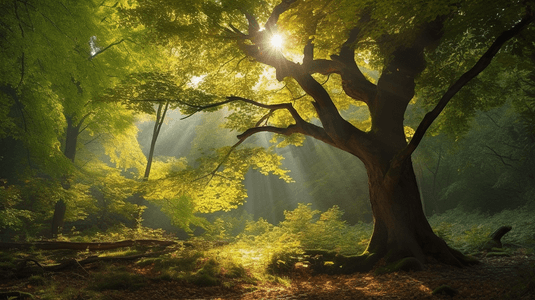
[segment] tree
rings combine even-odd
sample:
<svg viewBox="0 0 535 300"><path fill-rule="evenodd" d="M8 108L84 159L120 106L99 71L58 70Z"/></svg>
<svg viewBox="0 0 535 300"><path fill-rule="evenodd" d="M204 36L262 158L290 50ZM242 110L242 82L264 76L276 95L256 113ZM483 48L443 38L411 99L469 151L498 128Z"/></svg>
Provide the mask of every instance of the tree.
<svg viewBox="0 0 535 300"><path fill-rule="evenodd" d="M234 112L229 118L228 125L243 131L236 146L255 133L267 132L288 136L297 144L299 135L309 136L352 154L363 162L367 170L372 211L374 216L374 230L365 255L350 259L341 270L347 272L368 269L383 256L392 261L407 257L414 257L423 262L431 257L458 267L469 262L463 255L447 246L445 242L434 234L423 213L411 157L427 130L455 95L490 64L492 59L506 43L528 27L534 20L533 3L518 1L507 5L482 1L434 1L430 2L412 1L311 1L283 0L276 3L270 1L254 4L248 1L231 1L172 3L164 1L139 1L140 6L126 13L133 23L134 18L155 29L155 39L174 47L187 56L192 56L191 50L202 54L198 69L208 74L200 88L219 95L240 94L216 103L205 103L199 110L225 104ZM418 80L429 63L452 63L450 57L459 58L467 64L474 61L473 67L456 72L451 78L458 78L443 84L449 85L431 111L425 115L408 143L403 121L406 109L415 96ZM372 127L366 131L343 117L340 112L352 105L368 105ZM276 80L285 82L284 91L274 95L273 87L261 83L269 74L263 73L262 65L275 69ZM465 56L456 56L448 47L457 39L468 39L475 47ZM276 48L269 42L275 34L286 34L293 51ZM380 71L379 79L374 83L358 66L366 66ZM228 64L244 54L248 57L229 68ZM218 76L224 72L235 77L225 81ZM304 49L300 56L296 49Z"/></svg>
<svg viewBox="0 0 535 300"><path fill-rule="evenodd" d="M191 82L190 78L180 78L172 73L152 72L130 74L127 78L100 98L104 102L116 102L124 104L130 109L139 113L144 113L154 115L156 117L153 129L148 156L143 179L148 180L150 174L156 142L168 111L185 105L183 103L192 103L210 100L212 96L206 95L201 92L186 86L187 84Z"/></svg>
<svg viewBox="0 0 535 300"><path fill-rule="evenodd" d="M1 49L2 72L0 79L0 138L2 146L0 153L0 178L6 179L9 185L18 184L25 203L41 214L43 219L53 218L52 231L56 232L67 207L67 219L84 218L90 205L89 186L80 171L91 158L86 155L83 162L76 162L77 154L84 146L98 139L113 162L126 168L136 164L143 154L130 142L135 141L134 115L119 104L99 103L93 101L97 95L133 70L143 68L145 63L150 64L156 60L139 60L128 52L142 55L134 41L136 32L121 29L117 26L113 7L106 5L105 1L77 3L12 1L1 4ZM54 217L50 214L52 207L56 207Z"/></svg>

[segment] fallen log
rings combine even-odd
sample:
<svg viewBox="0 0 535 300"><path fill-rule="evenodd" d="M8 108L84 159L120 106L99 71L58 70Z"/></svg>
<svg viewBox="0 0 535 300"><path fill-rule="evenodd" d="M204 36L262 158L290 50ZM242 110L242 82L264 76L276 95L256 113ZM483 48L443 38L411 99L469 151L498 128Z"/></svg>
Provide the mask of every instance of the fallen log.
<svg viewBox="0 0 535 300"><path fill-rule="evenodd" d="M0 242L0 250L17 249L29 249L31 248L45 250L62 250L66 249L71 250L81 250L83 251L87 250L92 251L103 250L107 250L140 245L153 246L170 246L178 243L174 241L152 240L123 240L125 241L113 242L103 242L87 243L73 242L51 241L44 241L29 243L5 242Z"/></svg>
<svg viewBox="0 0 535 300"><path fill-rule="evenodd" d="M10 291L6 292L0 292L0 300L9 299L35 299L33 295L29 293L18 291Z"/></svg>
<svg viewBox="0 0 535 300"><path fill-rule="evenodd" d="M120 257L108 256L98 257L100 256L91 256L86 258L82 260L69 259L64 261L59 264L53 265L47 265L41 267L48 272L56 272L71 267L82 266L84 265L101 261L105 262L114 261L123 261L134 260L147 257L157 257L164 254L169 253L169 251L163 251L159 252L156 252L141 254Z"/></svg>
<svg viewBox="0 0 535 300"><path fill-rule="evenodd" d="M49 265L45 265L41 264L34 259L21 259L18 263L16 269L10 271L10 273L2 277L7 278L26 278L38 274L42 274L46 272L58 272L70 268L81 268L85 265L97 262L124 261L135 260L148 257L157 257L170 252L169 250L167 251L153 252L127 256L91 256L81 260L69 259L63 261L57 264ZM31 262L32 264L27 264Z"/></svg>

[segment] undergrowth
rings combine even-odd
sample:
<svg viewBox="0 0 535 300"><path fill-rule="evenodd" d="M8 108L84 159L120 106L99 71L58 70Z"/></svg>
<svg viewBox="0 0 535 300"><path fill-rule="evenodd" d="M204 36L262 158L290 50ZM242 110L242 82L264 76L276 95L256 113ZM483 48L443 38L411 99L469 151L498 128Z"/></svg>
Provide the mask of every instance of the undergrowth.
<svg viewBox="0 0 535 300"><path fill-rule="evenodd" d="M202 286L222 285L229 287L238 284L252 284L262 282L271 282L285 285L289 284L288 274L295 269L295 265L306 266L307 258L304 251L311 249L331 251L345 255L355 255L364 252L373 229L371 224L361 223L350 225L342 220L342 211L336 206L324 212L313 210L310 204L300 204L294 211L285 211L285 220L276 225L271 224L262 218L256 221L246 219L220 218L204 236L193 238L188 242L194 246L177 248L174 252L159 256L141 259L135 264L135 268L150 269L152 275L142 275L124 267L103 264L92 272L85 289L76 291L56 285L48 276L37 275L27 278L28 284L39 288L41 299L96 299L100 292L111 290L134 290L156 281L179 280ZM503 244L534 245L535 214L527 208L508 210L492 215L476 212L466 212L461 207L429 218L430 223L436 233L451 246L466 253L475 252L494 230L508 224L514 228L502 238ZM15 268L17 259L30 257L48 265L62 257L83 258L93 254L86 251L70 252L33 250L26 253L0 253L0 267ZM106 233L72 237L71 241L86 241L98 239L102 241L115 241L125 239L149 238L158 239L167 238L162 231L154 231L139 227L134 229L117 228ZM142 253L145 249L131 248L99 252L99 256L125 256ZM533 288L533 274L527 274L523 287Z"/></svg>
<svg viewBox="0 0 535 300"><path fill-rule="evenodd" d="M442 238L451 246L465 253L471 253L477 251L489 235L501 226L512 226L512 230L504 236L501 240L504 245L512 244L520 246L533 245L535 242L533 232L535 232L535 216L534 212L526 207L522 207L512 210L505 210L494 215L490 215L476 211L472 212L466 212L462 206L439 215L434 215L429 218L429 222L436 234Z"/></svg>

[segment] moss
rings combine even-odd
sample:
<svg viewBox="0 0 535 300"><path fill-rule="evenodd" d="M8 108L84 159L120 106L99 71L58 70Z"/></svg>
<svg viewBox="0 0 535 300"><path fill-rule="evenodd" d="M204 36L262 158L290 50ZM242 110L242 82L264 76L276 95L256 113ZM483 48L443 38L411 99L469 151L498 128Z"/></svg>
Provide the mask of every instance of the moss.
<svg viewBox="0 0 535 300"><path fill-rule="evenodd" d="M37 286L41 286L45 285L46 281L45 278L39 275L33 275L28 278L28 282L30 285Z"/></svg>
<svg viewBox="0 0 535 300"><path fill-rule="evenodd" d="M220 280L212 275L206 272L198 272L195 274L190 276L186 279L189 283L190 282L199 286L215 286L220 284Z"/></svg>
<svg viewBox="0 0 535 300"><path fill-rule="evenodd" d="M432 291L432 295L444 295L452 297L458 294L459 292L455 289L447 285L442 285L436 288Z"/></svg>
<svg viewBox="0 0 535 300"><path fill-rule="evenodd" d="M490 239L488 239L488 240L481 244L481 245L479 248L480 251L490 250L494 248L501 248L502 245L501 242Z"/></svg>
<svg viewBox="0 0 535 300"><path fill-rule="evenodd" d="M505 252L488 252L486 255L486 257L509 257L510 255L509 253Z"/></svg>
<svg viewBox="0 0 535 300"><path fill-rule="evenodd" d="M399 271L419 271L423 270L423 264L419 260L414 257L407 257L392 263L384 267L378 268L375 272L376 276L377 275L394 272Z"/></svg>

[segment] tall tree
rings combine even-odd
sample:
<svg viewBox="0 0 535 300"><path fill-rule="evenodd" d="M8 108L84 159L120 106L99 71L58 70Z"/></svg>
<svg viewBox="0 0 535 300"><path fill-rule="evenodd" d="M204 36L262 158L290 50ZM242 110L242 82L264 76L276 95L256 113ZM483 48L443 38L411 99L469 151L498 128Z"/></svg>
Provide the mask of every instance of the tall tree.
<svg viewBox="0 0 535 300"><path fill-rule="evenodd" d="M319 1L288 0L255 2L245 1L186 2L144 1L128 14L155 28L161 43L169 42L180 54L190 56L200 53L198 69L208 74L201 88L219 95L236 95L216 103L209 103L197 108L202 109L226 104L234 112L229 118L228 125L243 131L236 146L255 133L267 132L288 136L297 144L296 137L309 136L352 154L363 162L367 170L372 211L374 216L374 230L365 254L348 260L341 270L347 272L370 269L382 256L391 261L411 256L424 263L430 257L459 267L468 262L462 254L452 249L432 231L423 212L411 157L427 130L455 95L490 64L493 58L505 44L531 25L534 18L533 1L516 1L507 4L482 1ZM470 66L454 73L434 107L420 122L411 139L407 141L404 119L405 112L416 93L416 83L429 63L452 63L451 56ZM367 105L370 113L371 126L368 131L345 119L339 111L354 105ZM274 87L261 82L271 75L263 70L264 65L274 68L276 80L285 82L284 92L274 94ZM271 40L278 35L286 35L290 49L276 47ZM474 48L450 49L452 43L460 39L469 39ZM381 73L375 83L358 65L372 67ZM244 53L248 60L238 60ZM473 110L477 103L472 103L468 109ZM223 75L232 76L225 81ZM457 114L464 108L458 107Z"/></svg>

